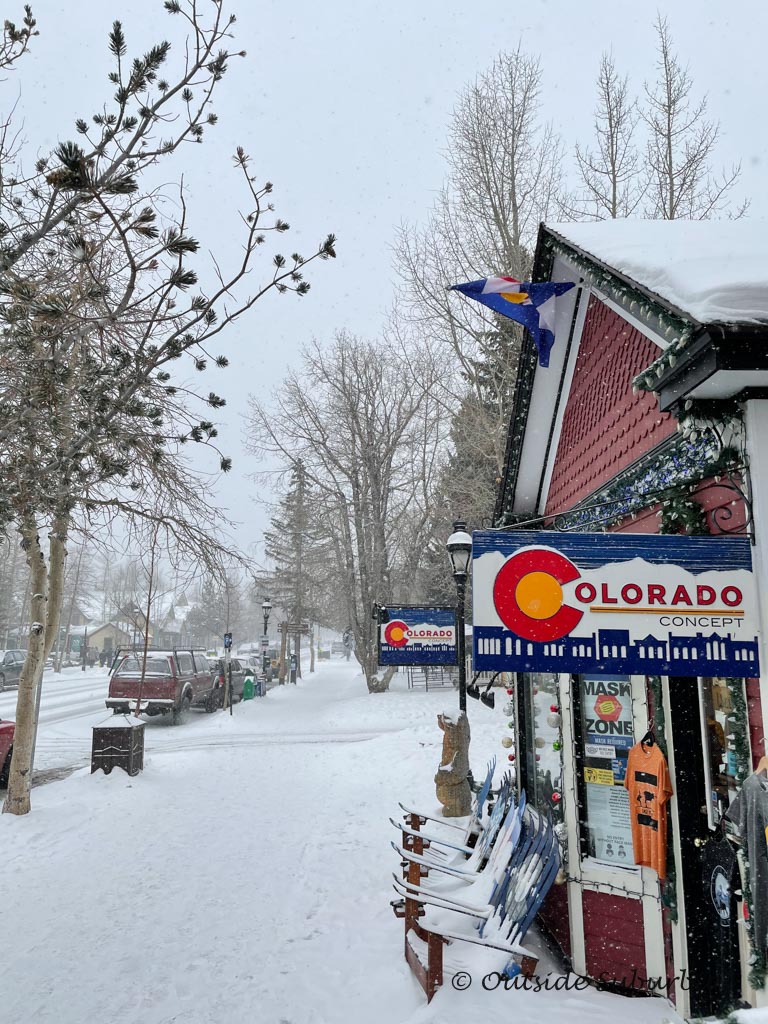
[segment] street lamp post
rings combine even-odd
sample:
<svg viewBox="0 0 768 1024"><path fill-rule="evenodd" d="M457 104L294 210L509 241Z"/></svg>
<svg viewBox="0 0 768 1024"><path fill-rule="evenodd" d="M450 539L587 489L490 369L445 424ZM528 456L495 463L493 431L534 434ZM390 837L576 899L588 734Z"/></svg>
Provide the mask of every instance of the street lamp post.
<svg viewBox="0 0 768 1024"><path fill-rule="evenodd" d="M454 531L447 541L446 546L450 558L457 591L457 650L459 677L459 710L466 713L466 664L465 641L465 608L466 588L472 549L472 538L466 531L465 521L456 521L453 525Z"/></svg>
<svg viewBox="0 0 768 1024"><path fill-rule="evenodd" d="M440 766L435 776L437 798L443 806L443 815L447 817L461 817L470 813L472 800L471 776L469 760L470 731L466 708L465 603L466 591L472 547L472 541L463 521L456 521L453 531L446 544L457 589L456 618L456 642L459 677L459 715L455 716L447 712L438 716L438 723L443 733L443 741Z"/></svg>
<svg viewBox="0 0 768 1024"><path fill-rule="evenodd" d="M264 680L263 684L265 693L267 680L269 662L268 645L268 624L272 606L269 597L265 597L262 604L263 620L263 630L262 647L263 651L262 662L262 667Z"/></svg>

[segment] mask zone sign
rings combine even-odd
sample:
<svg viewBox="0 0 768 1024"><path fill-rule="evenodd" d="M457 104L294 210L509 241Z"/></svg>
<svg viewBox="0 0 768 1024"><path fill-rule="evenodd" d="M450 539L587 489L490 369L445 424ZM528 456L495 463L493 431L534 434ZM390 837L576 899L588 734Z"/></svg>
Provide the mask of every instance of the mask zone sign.
<svg viewBox="0 0 768 1024"><path fill-rule="evenodd" d="M486 531L473 534L473 658L475 671L527 671L753 677L758 675L758 621L750 542L747 537L604 534L563 534L550 531Z"/></svg>
<svg viewBox="0 0 768 1024"><path fill-rule="evenodd" d="M400 606L386 608L384 617L388 620L379 624L379 664L383 666L457 665L456 626L456 614L454 608Z"/></svg>

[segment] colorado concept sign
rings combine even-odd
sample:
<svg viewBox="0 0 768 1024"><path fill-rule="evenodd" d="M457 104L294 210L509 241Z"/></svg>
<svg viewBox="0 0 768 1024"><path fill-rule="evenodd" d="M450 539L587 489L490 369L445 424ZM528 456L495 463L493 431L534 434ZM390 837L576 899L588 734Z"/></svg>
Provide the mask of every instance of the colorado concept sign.
<svg viewBox="0 0 768 1024"><path fill-rule="evenodd" d="M456 624L456 610L448 607L398 606L381 609L387 621L379 622L379 664L403 666L430 665L457 665Z"/></svg>
<svg viewBox="0 0 768 1024"><path fill-rule="evenodd" d="M473 533L473 658L475 671L499 670L752 677L758 675L758 620L750 541L748 537L605 534L564 534L551 531L485 531Z"/></svg>

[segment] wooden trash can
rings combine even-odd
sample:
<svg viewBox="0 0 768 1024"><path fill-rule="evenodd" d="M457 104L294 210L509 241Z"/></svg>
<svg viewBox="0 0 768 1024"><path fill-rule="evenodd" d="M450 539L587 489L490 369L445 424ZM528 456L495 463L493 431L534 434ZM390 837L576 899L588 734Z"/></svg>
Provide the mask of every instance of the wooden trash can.
<svg viewBox="0 0 768 1024"><path fill-rule="evenodd" d="M110 773L113 767L123 768L130 776L137 776L143 769L145 723L129 715L113 715L106 721L93 727L91 773L101 770L106 774Z"/></svg>

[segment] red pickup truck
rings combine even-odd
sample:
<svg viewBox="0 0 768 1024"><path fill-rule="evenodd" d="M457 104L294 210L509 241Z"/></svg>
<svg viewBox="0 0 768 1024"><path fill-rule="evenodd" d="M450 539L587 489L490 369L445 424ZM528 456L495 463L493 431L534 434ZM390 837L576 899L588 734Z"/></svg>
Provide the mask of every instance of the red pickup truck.
<svg viewBox="0 0 768 1024"><path fill-rule="evenodd" d="M136 713L138 700L140 713L151 716L169 714L171 723L175 725L184 721L190 708L194 706L204 707L206 711L213 711L221 705L216 692L218 682L217 675L203 652L192 649L152 650L148 652L145 667L143 651L118 651L113 663L106 706L118 713Z"/></svg>
<svg viewBox="0 0 768 1024"><path fill-rule="evenodd" d="M0 788L7 787L9 774L15 728L14 722L0 720Z"/></svg>

